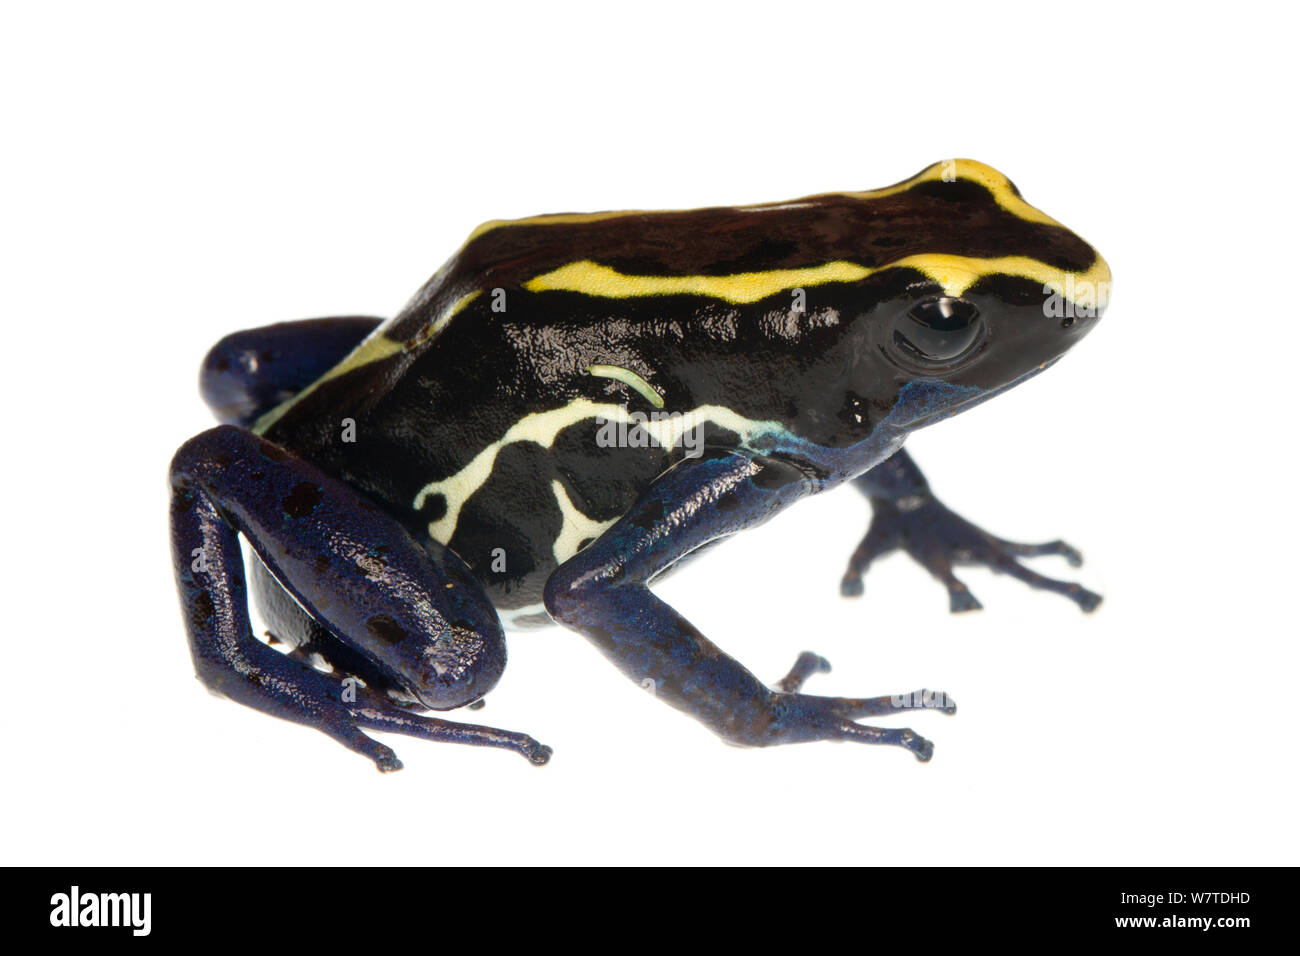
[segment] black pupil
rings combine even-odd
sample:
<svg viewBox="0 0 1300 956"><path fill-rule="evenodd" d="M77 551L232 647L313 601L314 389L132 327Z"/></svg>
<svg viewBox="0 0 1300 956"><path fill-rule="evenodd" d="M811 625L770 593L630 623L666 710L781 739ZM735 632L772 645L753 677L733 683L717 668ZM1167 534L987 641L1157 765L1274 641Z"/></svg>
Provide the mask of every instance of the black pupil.
<svg viewBox="0 0 1300 956"><path fill-rule="evenodd" d="M899 319L894 332L895 342L924 361L944 361L953 359L967 351L977 338L980 326L978 310L966 300L950 297L941 297L920 302Z"/></svg>

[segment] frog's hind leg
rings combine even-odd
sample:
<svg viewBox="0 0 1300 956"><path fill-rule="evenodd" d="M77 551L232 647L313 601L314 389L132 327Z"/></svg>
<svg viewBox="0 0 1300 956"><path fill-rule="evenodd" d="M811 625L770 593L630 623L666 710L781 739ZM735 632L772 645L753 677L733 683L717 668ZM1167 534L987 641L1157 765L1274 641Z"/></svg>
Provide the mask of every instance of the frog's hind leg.
<svg viewBox="0 0 1300 956"><path fill-rule="evenodd" d="M952 613L979 609L982 605L953 571L955 565L980 564L1014 577L1033 588L1052 591L1072 600L1085 612L1094 611L1103 598L1076 583L1049 578L1022 566L1016 558L1052 555L1063 557L1073 568L1083 564L1079 551L1060 540L1039 544L1020 544L995 537L952 512L933 495L924 476L903 449L852 482L870 500L873 514L868 531L851 558L840 588L845 597L863 594L862 576L876 559L900 547L947 587Z"/></svg>
<svg viewBox="0 0 1300 956"><path fill-rule="evenodd" d="M274 577L253 551L245 561L254 602L268 628L268 644L283 645L288 657L319 670L325 667L338 679L357 677L371 693L401 709L428 710L420 701L362 653L334 635L303 609L288 591Z"/></svg>
<svg viewBox="0 0 1300 956"><path fill-rule="evenodd" d="M258 641L252 634L239 534L247 539L261 560L307 612L370 661L391 683L401 686L432 710L448 710L476 699L493 686L505 665L504 635L494 609L466 565L451 550L432 551L416 542L396 520L343 484L288 451L245 430L225 424L195 437L178 451L171 465L171 542L184 619L197 674L210 689L255 709L311 726L373 760L382 771L402 766L391 749L363 734L362 728L514 750L536 764L545 763L551 752L528 735L409 714L357 682L320 672Z"/></svg>
<svg viewBox="0 0 1300 956"><path fill-rule="evenodd" d="M220 422L245 426L310 385L342 360L384 320L372 317L351 316L312 319L279 323L233 333L220 340L208 353L201 366L200 389L204 399Z"/></svg>

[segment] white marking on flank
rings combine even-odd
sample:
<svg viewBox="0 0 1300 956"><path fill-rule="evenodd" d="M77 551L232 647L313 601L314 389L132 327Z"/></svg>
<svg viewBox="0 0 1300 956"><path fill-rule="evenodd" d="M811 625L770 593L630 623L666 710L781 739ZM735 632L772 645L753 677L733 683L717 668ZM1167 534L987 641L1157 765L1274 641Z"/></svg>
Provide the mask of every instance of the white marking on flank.
<svg viewBox="0 0 1300 956"><path fill-rule="evenodd" d="M552 488L563 517L563 526L553 545L553 552L557 564L562 564L577 553L579 544L588 538L595 539L614 523L617 518L601 521L593 520L583 513L573 504L562 483L558 480L552 480Z"/></svg>
<svg viewBox="0 0 1300 956"><path fill-rule="evenodd" d="M428 483L414 496L413 507L419 511L431 495L442 495L447 503L443 516L427 525L430 537L444 544L448 543L454 534L462 506L490 478L498 453L507 445L519 442L530 442L550 450L559 433L576 423L599 418L624 424L635 422L665 448L676 447L685 433L709 423L737 433L744 444L755 434L782 428L778 422L751 420L723 406L704 405L683 413L659 418L629 411L626 406L578 398L563 407L525 416L513 424L500 439L487 445L458 472L444 479Z"/></svg>

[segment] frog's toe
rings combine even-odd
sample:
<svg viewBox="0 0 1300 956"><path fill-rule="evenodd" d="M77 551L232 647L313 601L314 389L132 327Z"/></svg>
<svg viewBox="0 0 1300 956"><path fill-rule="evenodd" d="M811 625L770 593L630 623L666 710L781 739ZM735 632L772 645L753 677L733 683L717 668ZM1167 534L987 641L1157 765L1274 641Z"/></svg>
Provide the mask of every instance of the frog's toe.
<svg viewBox="0 0 1300 956"><path fill-rule="evenodd" d="M973 594L965 583L954 575L952 568L952 561L947 554L937 548L931 547L923 549L908 547L908 553L946 587L949 595L950 613L961 613L983 609L983 605Z"/></svg>
<svg viewBox="0 0 1300 956"><path fill-rule="evenodd" d="M553 751L527 734L490 727L459 723L403 711L380 697L363 691L363 699L350 709L351 718L358 726L430 740L501 748L519 753L535 765L544 765ZM365 752L385 771L400 769L401 765L391 751L357 731L359 739L356 750L365 745Z"/></svg>
<svg viewBox="0 0 1300 956"><path fill-rule="evenodd" d="M954 614L971 611L980 610L984 607L964 583L955 580L956 586L949 584L950 612Z"/></svg>
<svg viewBox="0 0 1300 956"><path fill-rule="evenodd" d="M799 690L808 677L815 673L829 673L832 665L824 658L810 651L804 651L799 656L789 672L774 686L779 690L788 694Z"/></svg>
<svg viewBox="0 0 1300 956"><path fill-rule="evenodd" d="M1083 557L1079 550L1059 539L1054 541L1036 544L1019 543L989 536L999 552L1020 557L1057 556L1063 557L1071 567L1082 567Z"/></svg>
<svg viewBox="0 0 1300 956"><path fill-rule="evenodd" d="M339 739L352 749L370 758L381 773L390 773L403 769L403 765L392 749L368 736L355 726L348 726Z"/></svg>
<svg viewBox="0 0 1300 956"><path fill-rule="evenodd" d="M1103 600L1103 596L1088 590L1078 585L1073 585L1079 592L1071 596L1085 613L1090 613L1096 610Z"/></svg>
<svg viewBox="0 0 1300 956"><path fill-rule="evenodd" d="M839 739L855 740L864 743L898 746L911 751L919 762L928 762L934 755L934 743L909 728L882 728L858 724L852 721L846 721L840 726Z"/></svg>
<svg viewBox="0 0 1300 956"><path fill-rule="evenodd" d="M908 747L919 762L928 762L932 759L934 752L934 743L928 739L914 734L916 744Z"/></svg>
<svg viewBox="0 0 1300 956"><path fill-rule="evenodd" d="M390 752L388 755L376 758L375 762L378 770L383 773L388 773L401 770L404 766L394 753Z"/></svg>
<svg viewBox="0 0 1300 956"><path fill-rule="evenodd" d="M859 597L865 592L862 577L874 561L898 547L900 542L897 510L891 509L875 514L870 527L851 557L840 584L841 595L847 597Z"/></svg>
<svg viewBox="0 0 1300 956"><path fill-rule="evenodd" d="M994 571L1008 574L1035 589L1051 591L1074 601L1084 613L1094 612L1102 602L1102 596L1074 582L1069 582L1047 577L1025 567L1013 558L1005 554L1000 554L988 563Z"/></svg>
<svg viewBox="0 0 1300 956"><path fill-rule="evenodd" d="M542 766L548 763L553 754L553 749L549 746L538 743L534 741L534 747L530 750L525 751L524 754L529 761L535 766Z"/></svg>
<svg viewBox="0 0 1300 956"><path fill-rule="evenodd" d="M912 706L916 708L935 711L947 715L954 715L957 711L956 701L949 695L942 691L931 691L923 689L912 694Z"/></svg>
<svg viewBox="0 0 1300 956"><path fill-rule="evenodd" d="M935 711L950 715L956 713L957 707L951 696L942 691L933 691L923 688L912 692L869 698L817 698L838 717L850 720L866 717L891 716L907 711Z"/></svg>

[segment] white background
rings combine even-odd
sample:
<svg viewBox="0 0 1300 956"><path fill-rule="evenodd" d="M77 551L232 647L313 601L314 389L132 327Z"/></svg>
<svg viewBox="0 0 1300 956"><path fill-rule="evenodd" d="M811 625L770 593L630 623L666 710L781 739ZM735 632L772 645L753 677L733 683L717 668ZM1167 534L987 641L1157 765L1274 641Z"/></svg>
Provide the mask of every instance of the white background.
<svg viewBox="0 0 1300 956"><path fill-rule="evenodd" d="M694 4L641 6L283 5L7 5L0 28L5 450L3 860L30 863L619 863L804 861L863 863L1296 863L1294 390L1297 180L1289 25L1236 4L1207 15L1130 3L1060 12L1045 5ZM961 702L958 716L916 715L912 725L938 743L928 766L901 751L831 743L752 751L730 748L621 677L580 636L555 628L512 638L509 671L476 719L531 733L557 750L544 770L509 754L389 737L407 769L387 776L318 733L210 697L193 678L168 562L166 467L175 446L212 423L195 389L198 364L209 344L233 329L311 315L393 312L481 220L557 211L744 203L887 185L951 155L977 157L1010 175L1028 199L1098 246L1116 274L1111 308L1097 330L1050 373L909 443L940 496L965 516L1008 538L1070 540L1088 556L1081 579L1107 596L1096 615L977 568L963 574L987 610L951 618L943 589L903 556L872 570L863 599L841 600L836 584L870 512L849 488L809 501L705 557L658 590L725 648L773 680L807 647L835 663L809 691L867 696L937 686Z"/></svg>

